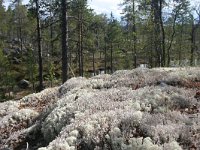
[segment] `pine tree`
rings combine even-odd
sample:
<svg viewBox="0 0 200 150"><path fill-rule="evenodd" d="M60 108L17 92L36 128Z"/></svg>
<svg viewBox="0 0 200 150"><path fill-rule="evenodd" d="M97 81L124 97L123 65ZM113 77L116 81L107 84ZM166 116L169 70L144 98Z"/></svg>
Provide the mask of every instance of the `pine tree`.
<svg viewBox="0 0 200 150"><path fill-rule="evenodd" d="M137 14L136 6L136 2L138 1L134 0L123 0L125 1L121 4L124 6L123 13L124 11L124 16L122 16L122 18L126 23L127 32L126 33L129 39L127 40L130 41L131 41L131 49L132 53L133 67L136 68L137 66L137 34L136 23L137 25L136 18L136 12Z"/></svg>
<svg viewBox="0 0 200 150"><path fill-rule="evenodd" d="M61 24L62 32L61 30L62 34L62 44L61 42L62 46L62 81L64 84L68 78L68 30L67 26L68 28L67 15L67 2L66 0L62 0L61 3Z"/></svg>
<svg viewBox="0 0 200 150"><path fill-rule="evenodd" d="M44 86L43 85L43 63L42 56L42 52L41 39L42 41L41 36L41 28L40 19L40 15L39 11L40 11L39 7L40 9L39 4L39 0L35 0L36 9L36 13L37 27L37 36L38 52L38 58L39 74L39 91L43 90Z"/></svg>

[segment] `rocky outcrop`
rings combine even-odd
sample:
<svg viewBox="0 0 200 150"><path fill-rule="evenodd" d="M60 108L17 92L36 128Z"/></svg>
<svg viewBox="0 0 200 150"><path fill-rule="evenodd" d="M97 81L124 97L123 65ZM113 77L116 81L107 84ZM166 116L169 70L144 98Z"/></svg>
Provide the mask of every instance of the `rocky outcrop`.
<svg viewBox="0 0 200 150"><path fill-rule="evenodd" d="M80 77L71 79L59 87L44 90L40 93L29 95L18 101L9 101L0 104L0 148L19 149L59 150L132 150L136 149L161 150L178 149L200 148L200 125L200 117L199 113L200 103L198 95L200 88L199 84L200 80L200 68L179 68L173 69L162 68L158 69L141 69L117 71L112 75L100 75L88 79Z"/></svg>

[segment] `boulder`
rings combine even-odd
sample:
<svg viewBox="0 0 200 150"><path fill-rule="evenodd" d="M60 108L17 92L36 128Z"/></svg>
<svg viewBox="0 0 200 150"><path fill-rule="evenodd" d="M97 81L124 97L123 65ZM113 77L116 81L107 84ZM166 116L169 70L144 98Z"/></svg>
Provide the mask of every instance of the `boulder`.
<svg viewBox="0 0 200 150"><path fill-rule="evenodd" d="M14 38L12 41L13 44L20 44L21 40L20 42L20 39Z"/></svg>
<svg viewBox="0 0 200 150"><path fill-rule="evenodd" d="M10 53L8 48L4 48L3 50L3 54L6 55L8 55Z"/></svg>
<svg viewBox="0 0 200 150"><path fill-rule="evenodd" d="M18 83L18 86L23 89L25 89L29 87L30 83L30 82L24 79L22 80Z"/></svg>

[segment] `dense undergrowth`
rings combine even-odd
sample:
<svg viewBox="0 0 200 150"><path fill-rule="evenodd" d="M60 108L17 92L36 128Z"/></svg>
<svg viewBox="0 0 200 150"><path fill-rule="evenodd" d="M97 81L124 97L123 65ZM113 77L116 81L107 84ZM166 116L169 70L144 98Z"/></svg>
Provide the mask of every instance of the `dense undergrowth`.
<svg viewBox="0 0 200 150"><path fill-rule="evenodd" d="M88 79L80 77L71 79L61 86L44 90L40 93L29 95L18 101L11 101L0 103L0 149L6 148L11 149L21 149L58 150L134 150L146 149L149 150L200 149L200 68L173 68L143 69L139 68L134 70L128 70L118 71L111 75L101 75Z"/></svg>

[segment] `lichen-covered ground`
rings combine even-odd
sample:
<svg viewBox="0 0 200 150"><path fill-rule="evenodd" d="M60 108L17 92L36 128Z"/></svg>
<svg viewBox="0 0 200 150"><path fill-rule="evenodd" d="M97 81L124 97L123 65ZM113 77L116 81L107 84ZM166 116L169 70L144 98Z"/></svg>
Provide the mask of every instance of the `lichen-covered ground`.
<svg viewBox="0 0 200 150"><path fill-rule="evenodd" d="M139 68L134 70L118 71L111 75L101 75L88 79L80 77L69 79L66 83L59 87L44 90L40 93L30 95L25 97L18 101L11 101L0 103L0 149L10 149L21 150L25 149L54 150L163 150L200 149L200 68L173 68L143 69Z"/></svg>

